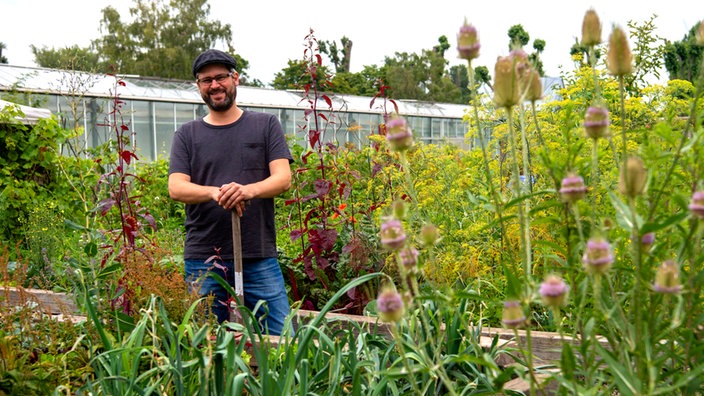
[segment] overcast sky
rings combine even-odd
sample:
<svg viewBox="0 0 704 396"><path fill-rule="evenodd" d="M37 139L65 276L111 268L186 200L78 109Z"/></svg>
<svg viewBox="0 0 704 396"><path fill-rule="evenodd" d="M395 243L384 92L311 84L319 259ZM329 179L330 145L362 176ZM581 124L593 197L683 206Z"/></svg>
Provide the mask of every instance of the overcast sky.
<svg viewBox="0 0 704 396"><path fill-rule="evenodd" d="M249 75L267 84L273 80L275 73L286 67L289 59L303 58L304 38L312 28L317 40L339 41L344 35L352 40L351 72L359 72L366 65L382 65L385 56L393 57L396 52L419 53L436 45L440 36L446 35L451 46L446 55L451 65L462 64L456 57L456 35L465 18L478 29L482 45L480 57L474 64L487 66L492 74L496 58L508 53L508 28L521 23L532 39L526 49L530 53L533 39L543 39L547 43L543 55L544 68L548 76L559 76L561 66L565 71L574 69L569 57L569 48L581 34L581 25L584 14L589 8L595 8L602 22L603 40L607 39L613 25L618 25L627 30L629 20L641 24L655 15L656 35L672 41L679 41L697 21L704 19L704 2L687 0L652 0L630 1L618 0L516 1L512 0L456 1L444 0L422 1L364 0L330 1L256 0L208 0L211 7L210 19L232 25L234 47L238 53L250 62ZM131 20L128 10L132 0L0 0L0 41L7 45L3 53L11 65L35 66L29 45L59 48L72 45L87 46L91 40L100 37L99 24L103 7L111 5L120 11L124 22Z"/></svg>

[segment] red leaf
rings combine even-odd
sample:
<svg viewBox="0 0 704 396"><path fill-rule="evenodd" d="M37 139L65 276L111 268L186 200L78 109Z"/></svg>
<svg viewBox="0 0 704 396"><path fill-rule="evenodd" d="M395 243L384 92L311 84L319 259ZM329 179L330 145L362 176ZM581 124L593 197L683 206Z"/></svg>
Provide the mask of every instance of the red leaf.
<svg viewBox="0 0 704 396"><path fill-rule="evenodd" d="M326 102L329 107L332 107L332 102L330 98L326 95L322 95L322 97Z"/></svg>
<svg viewBox="0 0 704 396"><path fill-rule="evenodd" d="M290 234L291 241L295 241L302 237L303 233L304 232L300 229L295 229L291 231Z"/></svg>

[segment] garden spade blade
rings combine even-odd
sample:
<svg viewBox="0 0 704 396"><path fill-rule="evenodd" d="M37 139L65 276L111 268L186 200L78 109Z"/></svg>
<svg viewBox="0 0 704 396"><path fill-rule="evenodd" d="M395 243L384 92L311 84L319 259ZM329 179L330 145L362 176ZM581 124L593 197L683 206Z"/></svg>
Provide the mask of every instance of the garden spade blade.
<svg viewBox="0 0 704 396"><path fill-rule="evenodd" d="M234 265L234 280L235 286L236 302L232 302L230 306L230 321L242 324L244 324L242 316L238 304L244 304L243 274L242 263L242 253L241 238L240 219L235 209L231 211L232 221L233 255Z"/></svg>

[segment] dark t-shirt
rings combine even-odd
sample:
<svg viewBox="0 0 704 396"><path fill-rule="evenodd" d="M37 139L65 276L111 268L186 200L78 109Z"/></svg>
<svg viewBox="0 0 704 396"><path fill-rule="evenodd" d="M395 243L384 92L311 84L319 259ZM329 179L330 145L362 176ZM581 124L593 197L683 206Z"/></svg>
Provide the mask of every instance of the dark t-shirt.
<svg viewBox="0 0 704 396"><path fill-rule="evenodd" d="M269 162L284 158L293 161L280 122L272 114L245 111L235 123L223 126L213 126L200 119L186 123L175 132L172 146L169 173L183 173L189 175L194 184L209 186L219 186L232 182L247 184L260 181L270 176ZM204 260L216 254L224 259L231 260L233 255L231 212L221 207L213 200L201 204L186 205L186 239L184 253L184 259ZM274 199L252 199L241 218L242 258L265 258L276 257L276 232L274 214Z"/></svg>

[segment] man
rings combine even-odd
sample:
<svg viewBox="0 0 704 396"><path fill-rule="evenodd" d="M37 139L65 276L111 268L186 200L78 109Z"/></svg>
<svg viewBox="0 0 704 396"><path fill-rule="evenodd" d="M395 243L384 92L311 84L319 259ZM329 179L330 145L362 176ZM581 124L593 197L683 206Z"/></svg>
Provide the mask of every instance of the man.
<svg viewBox="0 0 704 396"><path fill-rule="evenodd" d="M263 330L273 335L279 335L290 309L283 278L277 258L273 198L289 189L291 181L290 163L293 161L280 123L273 115L241 110L236 103L236 88L239 82L235 58L221 51L210 49L201 53L193 62L193 72L200 94L210 110L205 117L182 125L175 133L172 146L168 185L171 198L186 204L186 238L184 252L185 274L190 286L200 285L199 291L201 295L215 294L212 310L221 323L229 318L227 292L206 272L215 272L233 285L234 273L231 213L234 209L241 219L244 304L252 311L259 300L266 301L267 315L260 309L255 313L259 319L263 316Z"/></svg>

